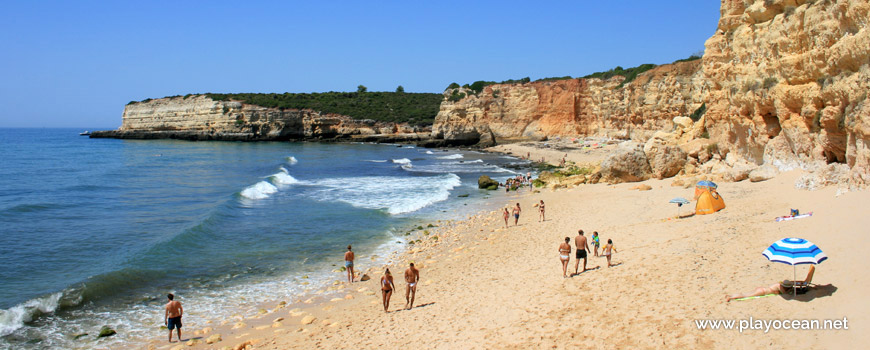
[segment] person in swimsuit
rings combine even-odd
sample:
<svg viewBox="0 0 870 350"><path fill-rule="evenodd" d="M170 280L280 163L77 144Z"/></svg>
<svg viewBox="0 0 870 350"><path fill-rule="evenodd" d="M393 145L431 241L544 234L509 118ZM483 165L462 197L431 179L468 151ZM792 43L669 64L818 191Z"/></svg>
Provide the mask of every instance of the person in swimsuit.
<svg viewBox="0 0 870 350"><path fill-rule="evenodd" d="M615 248L612 243L612 239L608 239L608 243L604 247L602 251L602 255L603 255L607 258L608 266L609 267L613 266L611 263L611 254L618 252Z"/></svg>
<svg viewBox="0 0 870 350"><path fill-rule="evenodd" d="M540 200L539 209L539 222L545 221L545 205L543 200Z"/></svg>
<svg viewBox="0 0 870 350"><path fill-rule="evenodd" d="M177 301L174 301L174 295L170 292L167 297L169 301L165 306L165 317L164 321L169 331L169 342L172 343L172 334L173 328L177 329L177 333L178 341L182 341L181 336L181 329L182 325L181 321L183 313L183 309L181 303Z"/></svg>
<svg viewBox="0 0 870 350"><path fill-rule="evenodd" d="M575 239L576 252L575 257L575 275L579 272L584 272L588 269L586 268L587 262L587 253L589 250L587 239L584 235L584 231L582 229L578 231L578 235ZM579 271L579 264L581 258L583 261L583 270Z"/></svg>
<svg viewBox="0 0 870 350"><path fill-rule="evenodd" d="M504 218L505 223L505 227L507 228L509 224L509 220L510 214L508 208L504 208L503 216Z"/></svg>
<svg viewBox="0 0 870 350"><path fill-rule="evenodd" d="M565 241L559 245L559 255L562 266L563 272L563 278L567 278L567 268L570 256L571 248L570 243L570 238L565 236Z"/></svg>
<svg viewBox="0 0 870 350"><path fill-rule="evenodd" d="M599 256L598 251L598 250L600 246L600 238L596 230L595 232L594 230L592 238L593 242L592 244L594 248L594 256L597 257Z"/></svg>
<svg viewBox="0 0 870 350"><path fill-rule="evenodd" d="M347 245L347 251L344 256L345 262L346 271L347 271L348 282L352 283L354 279L354 263L355 255L352 251L351 245Z"/></svg>
<svg viewBox="0 0 870 350"><path fill-rule="evenodd" d="M513 210L513 215L515 219L515 226L518 225L518 219L519 217L521 212L520 203L517 203L515 208Z"/></svg>
<svg viewBox="0 0 870 350"><path fill-rule="evenodd" d="M384 275L381 279L380 284L381 282L384 311L388 313L388 308L391 296L394 289L395 289L392 276L389 269L387 268Z"/></svg>
<svg viewBox="0 0 870 350"><path fill-rule="evenodd" d="M773 284L767 287L757 287L753 292L741 293L726 295L726 302L730 302L731 300L750 297L761 296L772 294L781 294L786 292L784 287L779 283Z"/></svg>
<svg viewBox="0 0 870 350"><path fill-rule="evenodd" d="M419 274L419 270L414 267L414 263L410 263L409 268L405 271L404 276L406 282L408 283L406 287L406 304L405 308L409 310L413 308L413 304L415 299L416 290L416 286L420 278Z"/></svg>

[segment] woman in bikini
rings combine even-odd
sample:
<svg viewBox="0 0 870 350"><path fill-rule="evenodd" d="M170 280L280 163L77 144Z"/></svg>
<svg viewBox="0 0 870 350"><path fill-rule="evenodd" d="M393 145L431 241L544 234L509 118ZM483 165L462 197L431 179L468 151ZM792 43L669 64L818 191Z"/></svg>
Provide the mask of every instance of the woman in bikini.
<svg viewBox="0 0 870 350"><path fill-rule="evenodd" d="M785 292L784 290L785 288L779 283L773 284L767 287L757 287L753 292L741 293L736 294L726 295L726 302L730 302L731 300L750 297L754 297L767 295L772 294L781 294Z"/></svg>
<svg viewBox="0 0 870 350"><path fill-rule="evenodd" d="M560 260L562 265L563 273L563 278L567 278L567 268L571 252L570 239L569 237L565 237L565 241L559 246L559 252Z"/></svg>
<svg viewBox="0 0 870 350"><path fill-rule="evenodd" d="M382 292L384 311L388 313L388 308L390 300L392 293L395 288L393 282L393 278L391 274L389 269L387 268L383 277L382 277L380 282L382 287Z"/></svg>
<svg viewBox="0 0 870 350"><path fill-rule="evenodd" d="M545 205L543 200L540 200L539 209L539 221L545 221Z"/></svg>
<svg viewBox="0 0 870 350"><path fill-rule="evenodd" d="M611 255L612 253L616 253L617 251L613 245L612 240L613 239L608 239L607 243L604 247L602 251L602 255L606 257L608 263L608 267L615 266L611 264Z"/></svg>
<svg viewBox="0 0 870 350"><path fill-rule="evenodd" d="M508 227L510 214L508 209L506 208L504 208L503 217L504 217L505 225L506 229Z"/></svg>

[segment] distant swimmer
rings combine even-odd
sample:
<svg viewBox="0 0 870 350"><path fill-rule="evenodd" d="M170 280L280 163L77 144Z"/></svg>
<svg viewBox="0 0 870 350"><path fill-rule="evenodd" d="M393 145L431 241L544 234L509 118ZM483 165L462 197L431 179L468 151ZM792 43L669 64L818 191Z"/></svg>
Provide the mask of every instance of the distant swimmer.
<svg viewBox="0 0 870 350"><path fill-rule="evenodd" d="M347 252L344 253L345 265L347 272L348 282L352 283L354 279L354 261L355 255L352 249L351 245L347 245Z"/></svg>
<svg viewBox="0 0 870 350"><path fill-rule="evenodd" d="M409 268L405 271L404 276L406 282L408 283L406 287L406 303L405 308L409 309L413 308L413 304L415 299L416 289L417 284L420 278L419 270L414 267L414 263L410 263Z"/></svg>
<svg viewBox="0 0 870 350"><path fill-rule="evenodd" d="M388 308L391 296L394 289L395 289L392 276L390 272L389 268L386 268L384 276L380 279L383 301L384 311L388 313Z"/></svg>
<svg viewBox="0 0 870 350"><path fill-rule="evenodd" d="M173 328L177 329L177 335L178 341L181 341L181 329L182 325L181 321L183 313L183 309L181 303L177 301L174 301L174 296L171 292L168 296L169 301L165 306L165 314L164 321L169 331L169 342L172 343L172 334Z"/></svg>

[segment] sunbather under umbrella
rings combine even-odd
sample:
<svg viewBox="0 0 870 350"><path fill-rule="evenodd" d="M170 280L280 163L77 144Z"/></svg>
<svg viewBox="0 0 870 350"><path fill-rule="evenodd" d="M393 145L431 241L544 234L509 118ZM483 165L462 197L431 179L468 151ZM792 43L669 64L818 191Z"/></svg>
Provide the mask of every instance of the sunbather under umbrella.
<svg viewBox="0 0 870 350"><path fill-rule="evenodd" d="M788 264L793 266L794 274L794 280L796 280L796 265L801 264L818 264L824 261L828 258L815 244L804 239L798 238L784 238L774 243L763 252L763 255L771 261ZM797 288L793 288L796 296Z"/></svg>

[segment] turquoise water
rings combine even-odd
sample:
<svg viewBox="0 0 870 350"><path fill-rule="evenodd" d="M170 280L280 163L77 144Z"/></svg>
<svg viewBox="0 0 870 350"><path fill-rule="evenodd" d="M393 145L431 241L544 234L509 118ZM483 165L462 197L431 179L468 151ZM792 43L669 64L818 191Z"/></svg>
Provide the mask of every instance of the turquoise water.
<svg viewBox="0 0 870 350"><path fill-rule="evenodd" d="M364 144L193 142L166 140L139 141L86 138L71 129L0 129L0 286L0 347L55 348L110 346L135 339L154 337L162 322L161 306L167 292L174 292L185 305L190 326L202 325L206 315L227 316L263 302L296 296L305 291L299 279L307 274L313 284L334 280L333 266L350 243L361 256L386 255L402 246L401 234L423 222L460 216L490 195L476 188L477 177L483 173L500 180L523 170L517 159L477 152L430 150L407 146ZM120 334L108 340L71 340L74 333L96 333L101 325L112 325Z"/></svg>

